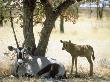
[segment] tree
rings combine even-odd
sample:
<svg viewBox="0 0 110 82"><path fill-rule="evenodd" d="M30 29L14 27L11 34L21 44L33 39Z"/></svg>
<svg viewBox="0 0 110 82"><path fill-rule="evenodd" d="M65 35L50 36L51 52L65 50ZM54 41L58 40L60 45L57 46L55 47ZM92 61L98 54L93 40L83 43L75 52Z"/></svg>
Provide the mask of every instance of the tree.
<svg viewBox="0 0 110 82"><path fill-rule="evenodd" d="M45 16L45 20L43 24L45 24L42 26L44 26L41 31L40 38L37 48L36 47L35 40L33 32L33 20L34 12L36 5L36 1L38 0L23 0L23 9L22 7L23 11L23 27L24 43L24 47L28 48L29 47L32 54L36 55L45 56L46 50L48 43L50 35L55 23L56 19L60 16L62 12L66 10L69 6L75 3L75 0L63 0L65 1L61 3L55 8L53 7L50 2L52 0L40 0L41 3L43 7ZM15 1L17 0L10 0L14 2L15 5L17 5L19 0ZM77 0L79 1L81 0Z"/></svg>
<svg viewBox="0 0 110 82"><path fill-rule="evenodd" d="M30 48L31 52L34 52L35 49L36 49L35 38L34 38L34 34L33 34L33 13L34 13L34 10L36 6L36 0L23 0L23 34L24 34L24 39L25 41L24 41L24 45L27 48L28 47ZM32 54L33 54L33 53Z"/></svg>
<svg viewBox="0 0 110 82"><path fill-rule="evenodd" d="M48 0L41 0L41 4L44 6L45 14L46 18L44 22L44 26L41 31L41 35L40 38L39 43L36 50L35 49L35 54L42 56L45 56L46 50L48 43L51 32L53 28L54 24L56 20L61 14L62 12L66 10L69 6L75 3L75 1L73 0L66 0L58 6L59 7L53 8L52 6L49 2Z"/></svg>
<svg viewBox="0 0 110 82"><path fill-rule="evenodd" d="M74 25L76 23L76 19L78 19L79 3L76 2L76 3L70 6L65 10L67 11L63 11L61 15L60 16L60 32L63 33L64 33L64 22L67 21L73 22ZM65 1L63 0L51 0L50 2L55 9L58 5L59 5Z"/></svg>
<svg viewBox="0 0 110 82"><path fill-rule="evenodd" d="M63 12L60 16L60 32L63 33L64 33L64 22L67 21L73 22L74 25L76 23L76 19L78 19L78 15L79 7L79 3L76 3L72 5L67 8L65 12Z"/></svg>
<svg viewBox="0 0 110 82"><path fill-rule="evenodd" d="M87 2L90 3L90 12L91 10L90 15L91 17L92 11L91 3L95 2L97 6L96 11L97 15L97 19L102 19L103 17L103 12L104 8L106 5L103 0L102 1L100 0L88 0L83 2Z"/></svg>
<svg viewBox="0 0 110 82"><path fill-rule="evenodd" d="M103 11L105 6L103 2L102 3L101 2L102 6L100 6L100 1L97 1L97 20L98 18L102 19L103 15Z"/></svg>

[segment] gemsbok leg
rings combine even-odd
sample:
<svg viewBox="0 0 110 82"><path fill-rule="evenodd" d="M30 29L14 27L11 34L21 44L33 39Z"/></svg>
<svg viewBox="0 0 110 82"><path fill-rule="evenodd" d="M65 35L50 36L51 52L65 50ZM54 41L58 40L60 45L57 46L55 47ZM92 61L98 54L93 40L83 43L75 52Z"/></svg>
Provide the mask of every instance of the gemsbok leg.
<svg viewBox="0 0 110 82"><path fill-rule="evenodd" d="M78 74L77 71L77 56L75 59L75 63L76 71L76 76Z"/></svg>
<svg viewBox="0 0 110 82"><path fill-rule="evenodd" d="M86 57L90 65L90 76L94 75L93 74L93 63L91 57Z"/></svg>
<svg viewBox="0 0 110 82"><path fill-rule="evenodd" d="M72 59L72 65L70 74L74 73L73 72L74 60L73 56Z"/></svg>

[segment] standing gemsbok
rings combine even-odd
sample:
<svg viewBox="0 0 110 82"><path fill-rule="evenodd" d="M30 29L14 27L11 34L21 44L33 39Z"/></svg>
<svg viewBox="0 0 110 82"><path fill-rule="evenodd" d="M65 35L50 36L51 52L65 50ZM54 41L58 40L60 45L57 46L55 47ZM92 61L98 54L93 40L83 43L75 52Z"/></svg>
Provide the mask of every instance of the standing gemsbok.
<svg viewBox="0 0 110 82"><path fill-rule="evenodd" d="M71 72L70 72L72 75L74 63L75 60L76 74L77 76L77 58L78 56L82 57L86 57L88 61L90 64L90 76L94 75L93 74L93 63L91 58L92 56L93 60L95 59L94 55L94 51L92 46L88 45L79 45L72 43L71 43L70 39L68 43L68 41L64 41L60 40L61 44L62 42L63 44L62 50L66 50L67 52L71 54L72 59L72 63Z"/></svg>

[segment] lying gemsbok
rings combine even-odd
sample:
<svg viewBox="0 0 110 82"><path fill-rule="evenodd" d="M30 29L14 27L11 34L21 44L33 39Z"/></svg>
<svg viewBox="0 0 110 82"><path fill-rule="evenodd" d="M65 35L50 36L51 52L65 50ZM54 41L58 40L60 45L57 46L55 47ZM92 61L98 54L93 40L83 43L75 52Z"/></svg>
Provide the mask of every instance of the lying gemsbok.
<svg viewBox="0 0 110 82"><path fill-rule="evenodd" d="M8 49L11 51L15 50L13 51L15 51L17 55L16 62L17 64L15 69L16 69L14 73L14 75L18 76L16 77L27 76L40 76L44 75L44 77L49 77L47 78L51 77L53 78L57 77L60 78L64 78L66 77L65 73L65 69L63 64L59 63L56 59L48 58L49 57L34 56L30 55L28 49L20 47L19 48L15 48L11 46L8 46Z"/></svg>
<svg viewBox="0 0 110 82"><path fill-rule="evenodd" d="M95 59L94 54L94 52L93 47L92 47L89 45L79 45L72 43L71 43L70 39L68 43L68 41L64 41L60 40L61 44L62 42L63 44L62 50L65 50L71 54L72 60L71 75L73 71L74 62L75 60L76 74L77 76L77 58L78 56L82 57L86 57L88 61L90 64L90 76L94 75L93 74L93 63L91 58L92 56L93 60Z"/></svg>

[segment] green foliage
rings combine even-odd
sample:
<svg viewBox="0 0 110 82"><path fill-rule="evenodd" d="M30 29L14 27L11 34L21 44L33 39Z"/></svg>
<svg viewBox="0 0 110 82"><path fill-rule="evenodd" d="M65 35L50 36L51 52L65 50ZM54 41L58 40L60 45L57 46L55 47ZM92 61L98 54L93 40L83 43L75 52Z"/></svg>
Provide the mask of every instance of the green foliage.
<svg viewBox="0 0 110 82"><path fill-rule="evenodd" d="M9 14L8 15L8 11L4 4L3 0L0 0L0 20L4 20L7 19Z"/></svg>
<svg viewBox="0 0 110 82"><path fill-rule="evenodd" d="M18 1L20 0L8 0L8 3L6 5L2 5L4 4L3 0L0 0L0 7L2 10L1 9L2 13L3 16L5 21L10 18L10 17L9 13L10 9L11 6L11 10L14 11L14 18L18 18L17 19L16 23L21 22L20 25L21 23L21 28L22 26L22 17L23 19L22 10L22 3ZM36 3L36 8L35 9L33 19L34 17L33 22L34 20L34 25L39 24L37 23L42 23L43 21L44 18L45 20L45 16L43 6L42 7L41 3ZM78 5L77 7L75 6L71 6L65 11L67 12L63 12L62 15L65 17L66 21L70 21L74 22L76 18L77 20L78 16ZM58 7L59 4L63 3L64 0L51 0L53 1L50 0L50 3L52 6L54 10L57 6ZM15 12L16 11L18 12Z"/></svg>
<svg viewBox="0 0 110 82"><path fill-rule="evenodd" d="M60 4L64 2L64 0L53 0L51 3L51 4L53 7L53 9L57 8Z"/></svg>
<svg viewBox="0 0 110 82"><path fill-rule="evenodd" d="M12 0L8 0L8 2L5 2L3 0L0 0L0 12L1 12L1 15L0 16L2 16L5 23L7 22L7 20L9 20L10 17L10 15L9 15L9 10L11 9L9 7ZM0 18L1 18L1 17Z"/></svg>
<svg viewBox="0 0 110 82"><path fill-rule="evenodd" d="M21 2L20 2L16 0L8 0L4 2L3 0L0 0L0 10L1 14L0 12L0 17L1 19L3 17L2 21L3 19L5 23L10 20L10 13L9 15L10 9L13 13L13 18L15 18L20 16L22 15L18 15L22 13L20 13L22 9L21 6L22 8Z"/></svg>
<svg viewBox="0 0 110 82"><path fill-rule="evenodd" d="M0 0L0 7L2 7L2 2L4 1Z"/></svg>
<svg viewBox="0 0 110 82"><path fill-rule="evenodd" d="M36 7L34 11L34 14L33 19L34 17L33 21L34 19L34 25L39 24L37 23L42 23L43 22L43 18L45 18L43 6L39 3L38 4L37 2Z"/></svg>
<svg viewBox="0 0 110 82"><path fill-rule="evenodd" d="M74 3L76 4L71 5L66 11L62 13L65 18L65 21L69 21L74 23L72 24L76 23L76 19L78 19L78 15L79 7L79 3Z"/></svg>
<svg viewBox="0 0 110 82"><path fill-rule="evenodd" d="M78 19L78 11L79 5L80 4L76 3L75 4L71 6L64 12L62 14L65 19L65 21L69 21L75 23L75 20ZM53 2L51 3L53 7L53 9L57 8L58 6L59 5L65 1L66 0L53 0Z"/></svg>
<svg viewBox="0 0 110 82"><path fill-rule="evenodd" d="M21 27L23 26L23 12L22 14L23 10L22 2L21 2L18 0L8 0L5 5L2 4L4 4L3 0L0 0L0 8L1 10L0 11L2 12L2 16L4 17L5 22L8 22L6 21L10 19L10 13L9 15L10 10L11 10L13 14L12 15L13 18L17 18L16 19L15 23L20 23ZM45 17L44 12L43 6L39 3L36 3L36 8L35 9L33 18L35 18L33 20L35 25L38 23L42 23L42 19Z"/></svg>

